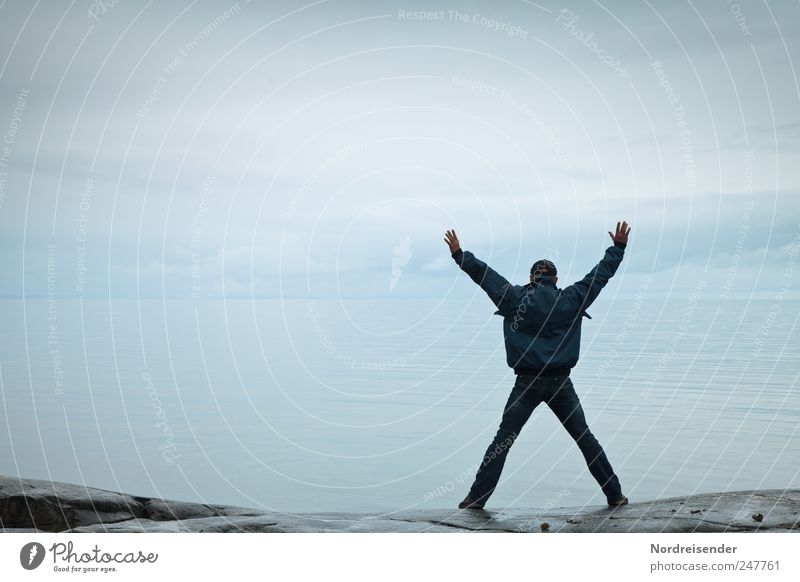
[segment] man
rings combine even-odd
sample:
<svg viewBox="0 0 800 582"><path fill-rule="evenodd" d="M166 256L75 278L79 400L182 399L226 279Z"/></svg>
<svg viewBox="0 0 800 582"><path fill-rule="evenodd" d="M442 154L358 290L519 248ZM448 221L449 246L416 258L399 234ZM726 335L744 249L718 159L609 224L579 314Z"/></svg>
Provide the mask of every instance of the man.
<svg viewBox="0 0 800 582"><path fill-rule="evenodd" d="M512 284L468 251L462 251L455 230L447 230L445 239L456 262L488 295L497 308L495 314L503 316L507 363L515 372L517 379L506 404L499 429L484 456L468 495L459 505L460 509L482 509L497 485L508 451L536 407L542 402L546 403L578 445L592 474L606 496L609 507L625 505L628 501L605 453L587 425L582 407L569 376L571 368L578 362L582 317L592 318L585 312L620 266L631 229L625 221L617 223L615 233L608 232L614 244L606 249L604 258L581 280L563 289L557 288L557 268L551 261L543 259L535 262L531 268L530 283L522 286Z"/></svg>

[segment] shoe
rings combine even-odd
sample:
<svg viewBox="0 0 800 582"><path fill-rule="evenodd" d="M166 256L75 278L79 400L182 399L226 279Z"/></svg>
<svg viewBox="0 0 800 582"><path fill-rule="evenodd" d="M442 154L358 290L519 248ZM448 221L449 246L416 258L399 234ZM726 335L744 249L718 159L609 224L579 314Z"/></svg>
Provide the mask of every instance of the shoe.
<svg viewBox="0 0 800 582"><path fill-rule="evenodd" d="M622 497L617 500L613 502L608 502L609 509L610 508L615 508L621 506L626 505L630 502L629 501L627 497L623 495Z"/></svg>
<svg viewBox="0 0 800 582"><path fill-rule="evenodd" d="M483 509L484 504L473 501L468 494L463 501L459 503L458 508L461 509Z"/></svg>

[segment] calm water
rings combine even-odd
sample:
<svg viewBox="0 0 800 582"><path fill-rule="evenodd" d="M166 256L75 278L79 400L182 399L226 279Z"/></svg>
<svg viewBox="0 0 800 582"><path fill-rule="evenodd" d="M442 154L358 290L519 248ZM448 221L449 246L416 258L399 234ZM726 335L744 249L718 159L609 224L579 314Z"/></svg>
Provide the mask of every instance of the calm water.
<svg viewBox="0 0 800 582"><path fill-rule="evenodd" d="M2 301L0 456L0 473L75 482L139 494L301 511L320 510L385 511L410 507L451 507L465 495L475 466L495 431L514 378L503 357L501 323L485 296L467 300L201 300L56 300ZM800 487L799 302L786 300L776 309L772 300L650 299L597 301L583 327L583 352L572 378L594 433L604 446L628 496L640 499L722 490ZM545 405L537 409L512 450L492 505L579 505L605 502L578 450Z"/></svg>

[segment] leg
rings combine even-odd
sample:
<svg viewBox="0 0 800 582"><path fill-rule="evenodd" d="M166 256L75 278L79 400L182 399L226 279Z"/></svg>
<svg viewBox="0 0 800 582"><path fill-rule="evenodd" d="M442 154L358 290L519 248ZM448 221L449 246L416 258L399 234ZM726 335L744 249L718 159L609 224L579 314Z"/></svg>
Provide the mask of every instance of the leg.
<svg viewBox="0 0 800 582"><path fill-rule="evenodd" d="M492 442L486 451L468 496L474 501L483 504L492 494L498 482L509 450L524 425L542 398L536 396L539 391L537 383L530 378L524 379L518 377L505 406L500 426Z"/></svg>
<svg viewBox="0 0 800 582"><path fill-rule="evenodd" d="M556 415L570 435L575 440L581 451L593 476L601 487L609 502L615 501L622 497L622 490L618 479L602 447L591 432L586 422L584 412L571 380L567 377L561 386L557 387L547 404Z"/></svg>

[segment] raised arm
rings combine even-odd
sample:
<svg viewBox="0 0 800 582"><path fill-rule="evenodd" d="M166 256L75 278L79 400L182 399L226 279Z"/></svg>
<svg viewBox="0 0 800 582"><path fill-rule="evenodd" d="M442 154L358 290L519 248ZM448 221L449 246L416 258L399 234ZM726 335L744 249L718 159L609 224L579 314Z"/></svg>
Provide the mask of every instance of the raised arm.
<svg viewBox="0 0 800 582"><path fill-rule="evenodd" d="M614 244L607 248L603 258L583 279L564 289L562 295L575 302L578 312L582 312L590 306L610 279L616 272L622 260L630 231L627 222L617 223L615 234L608 232Z"/></svg>
<svg viewBox="0 0 800 582"><path fill-rule="evenodd" d="M471 252L462 250L456 234L454 230L447 230L444 241L448 244L452 256L461 269L469 275L472 280L482 288L497 307L501 309L512 299L510 291L511 284L503 277L485 263L474 256Z"/></svg>

